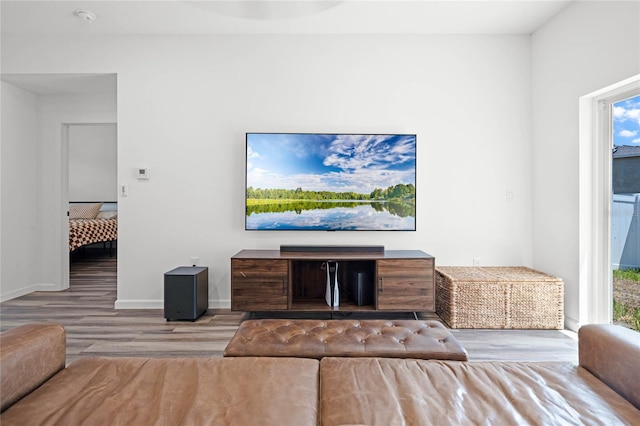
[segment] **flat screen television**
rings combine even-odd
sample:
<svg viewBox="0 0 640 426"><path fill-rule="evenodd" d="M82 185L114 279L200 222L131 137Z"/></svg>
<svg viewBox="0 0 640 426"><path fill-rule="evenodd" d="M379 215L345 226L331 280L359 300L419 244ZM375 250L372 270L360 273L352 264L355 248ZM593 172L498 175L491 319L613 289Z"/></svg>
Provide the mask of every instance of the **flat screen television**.
<svg viewBox="0 0 640 426"><path fill-rule="evenodd" d="M246 157L245 230L311 230L334 231L416 231L416 134L329 134L307 133L246 133Z"/></svg>

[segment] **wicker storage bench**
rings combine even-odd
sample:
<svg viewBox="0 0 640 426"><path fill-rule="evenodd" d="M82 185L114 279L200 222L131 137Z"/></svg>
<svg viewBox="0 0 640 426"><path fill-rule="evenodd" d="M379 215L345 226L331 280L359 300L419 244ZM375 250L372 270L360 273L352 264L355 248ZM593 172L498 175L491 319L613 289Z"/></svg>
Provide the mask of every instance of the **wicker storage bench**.
<svg viewBox="0 0 640 426"><path fill-rule="evenodd" d="M452 328L522 329L562 329L564 324L563 300L564 294L563 281L559 278L525 267L436 267L436 313Z"/></svg>

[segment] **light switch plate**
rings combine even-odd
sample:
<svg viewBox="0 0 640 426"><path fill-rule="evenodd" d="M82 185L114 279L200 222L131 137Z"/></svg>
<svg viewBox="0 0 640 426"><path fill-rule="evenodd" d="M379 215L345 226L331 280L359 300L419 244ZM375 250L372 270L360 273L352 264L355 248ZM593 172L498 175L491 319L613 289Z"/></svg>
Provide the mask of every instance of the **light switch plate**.
<svg viewBox="0 0 640 426"><path fill-rule="evenodd" d="M147 168L140 168L136 169L136 175L138 179L144 180L149 179L149 169Z"/></svg>

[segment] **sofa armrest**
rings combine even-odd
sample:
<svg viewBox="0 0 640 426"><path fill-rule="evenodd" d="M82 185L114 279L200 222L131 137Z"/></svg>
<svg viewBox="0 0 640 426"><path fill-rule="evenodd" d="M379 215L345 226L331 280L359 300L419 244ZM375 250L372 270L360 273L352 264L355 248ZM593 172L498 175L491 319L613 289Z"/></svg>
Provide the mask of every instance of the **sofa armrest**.
<svg viewBox="0 0 640 426"><path fill-rule="evenodd" d="M621 326L609 324L593 324L582 326L578 333L579 343L579 364L634 405L636 408L640 409L640 353L640 333Z"/></svg>
<svg viewBox="0 0 640 426"><path fill-rule="evenodd" d="M27 324L12 329L0 334L0 411L4 411L15 402L35 389L65 367L66 355L66 334L64 329L61 325L53 324Z"/></svg>

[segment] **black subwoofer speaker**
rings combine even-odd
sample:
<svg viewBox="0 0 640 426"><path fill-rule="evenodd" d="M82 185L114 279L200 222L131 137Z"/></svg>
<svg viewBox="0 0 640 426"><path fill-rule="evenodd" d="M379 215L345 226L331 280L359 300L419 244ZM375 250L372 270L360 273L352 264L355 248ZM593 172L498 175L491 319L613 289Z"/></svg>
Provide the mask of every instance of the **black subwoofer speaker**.
<svg viewBox="0 0 640 426"><path fill-rule="evenodd" d="M372 272L367 270L353 270L350 275L348 285L348 290L351 301L357 306L372 305L374 302L374 288L372 276Z"/></svg>
<svg viewBox="0 0 640 426"><path fill-rule="evenodd" d="M194 321L208 309L208 267L179 267L164 274L164 317L168 320L190 320Z"/></svg>

